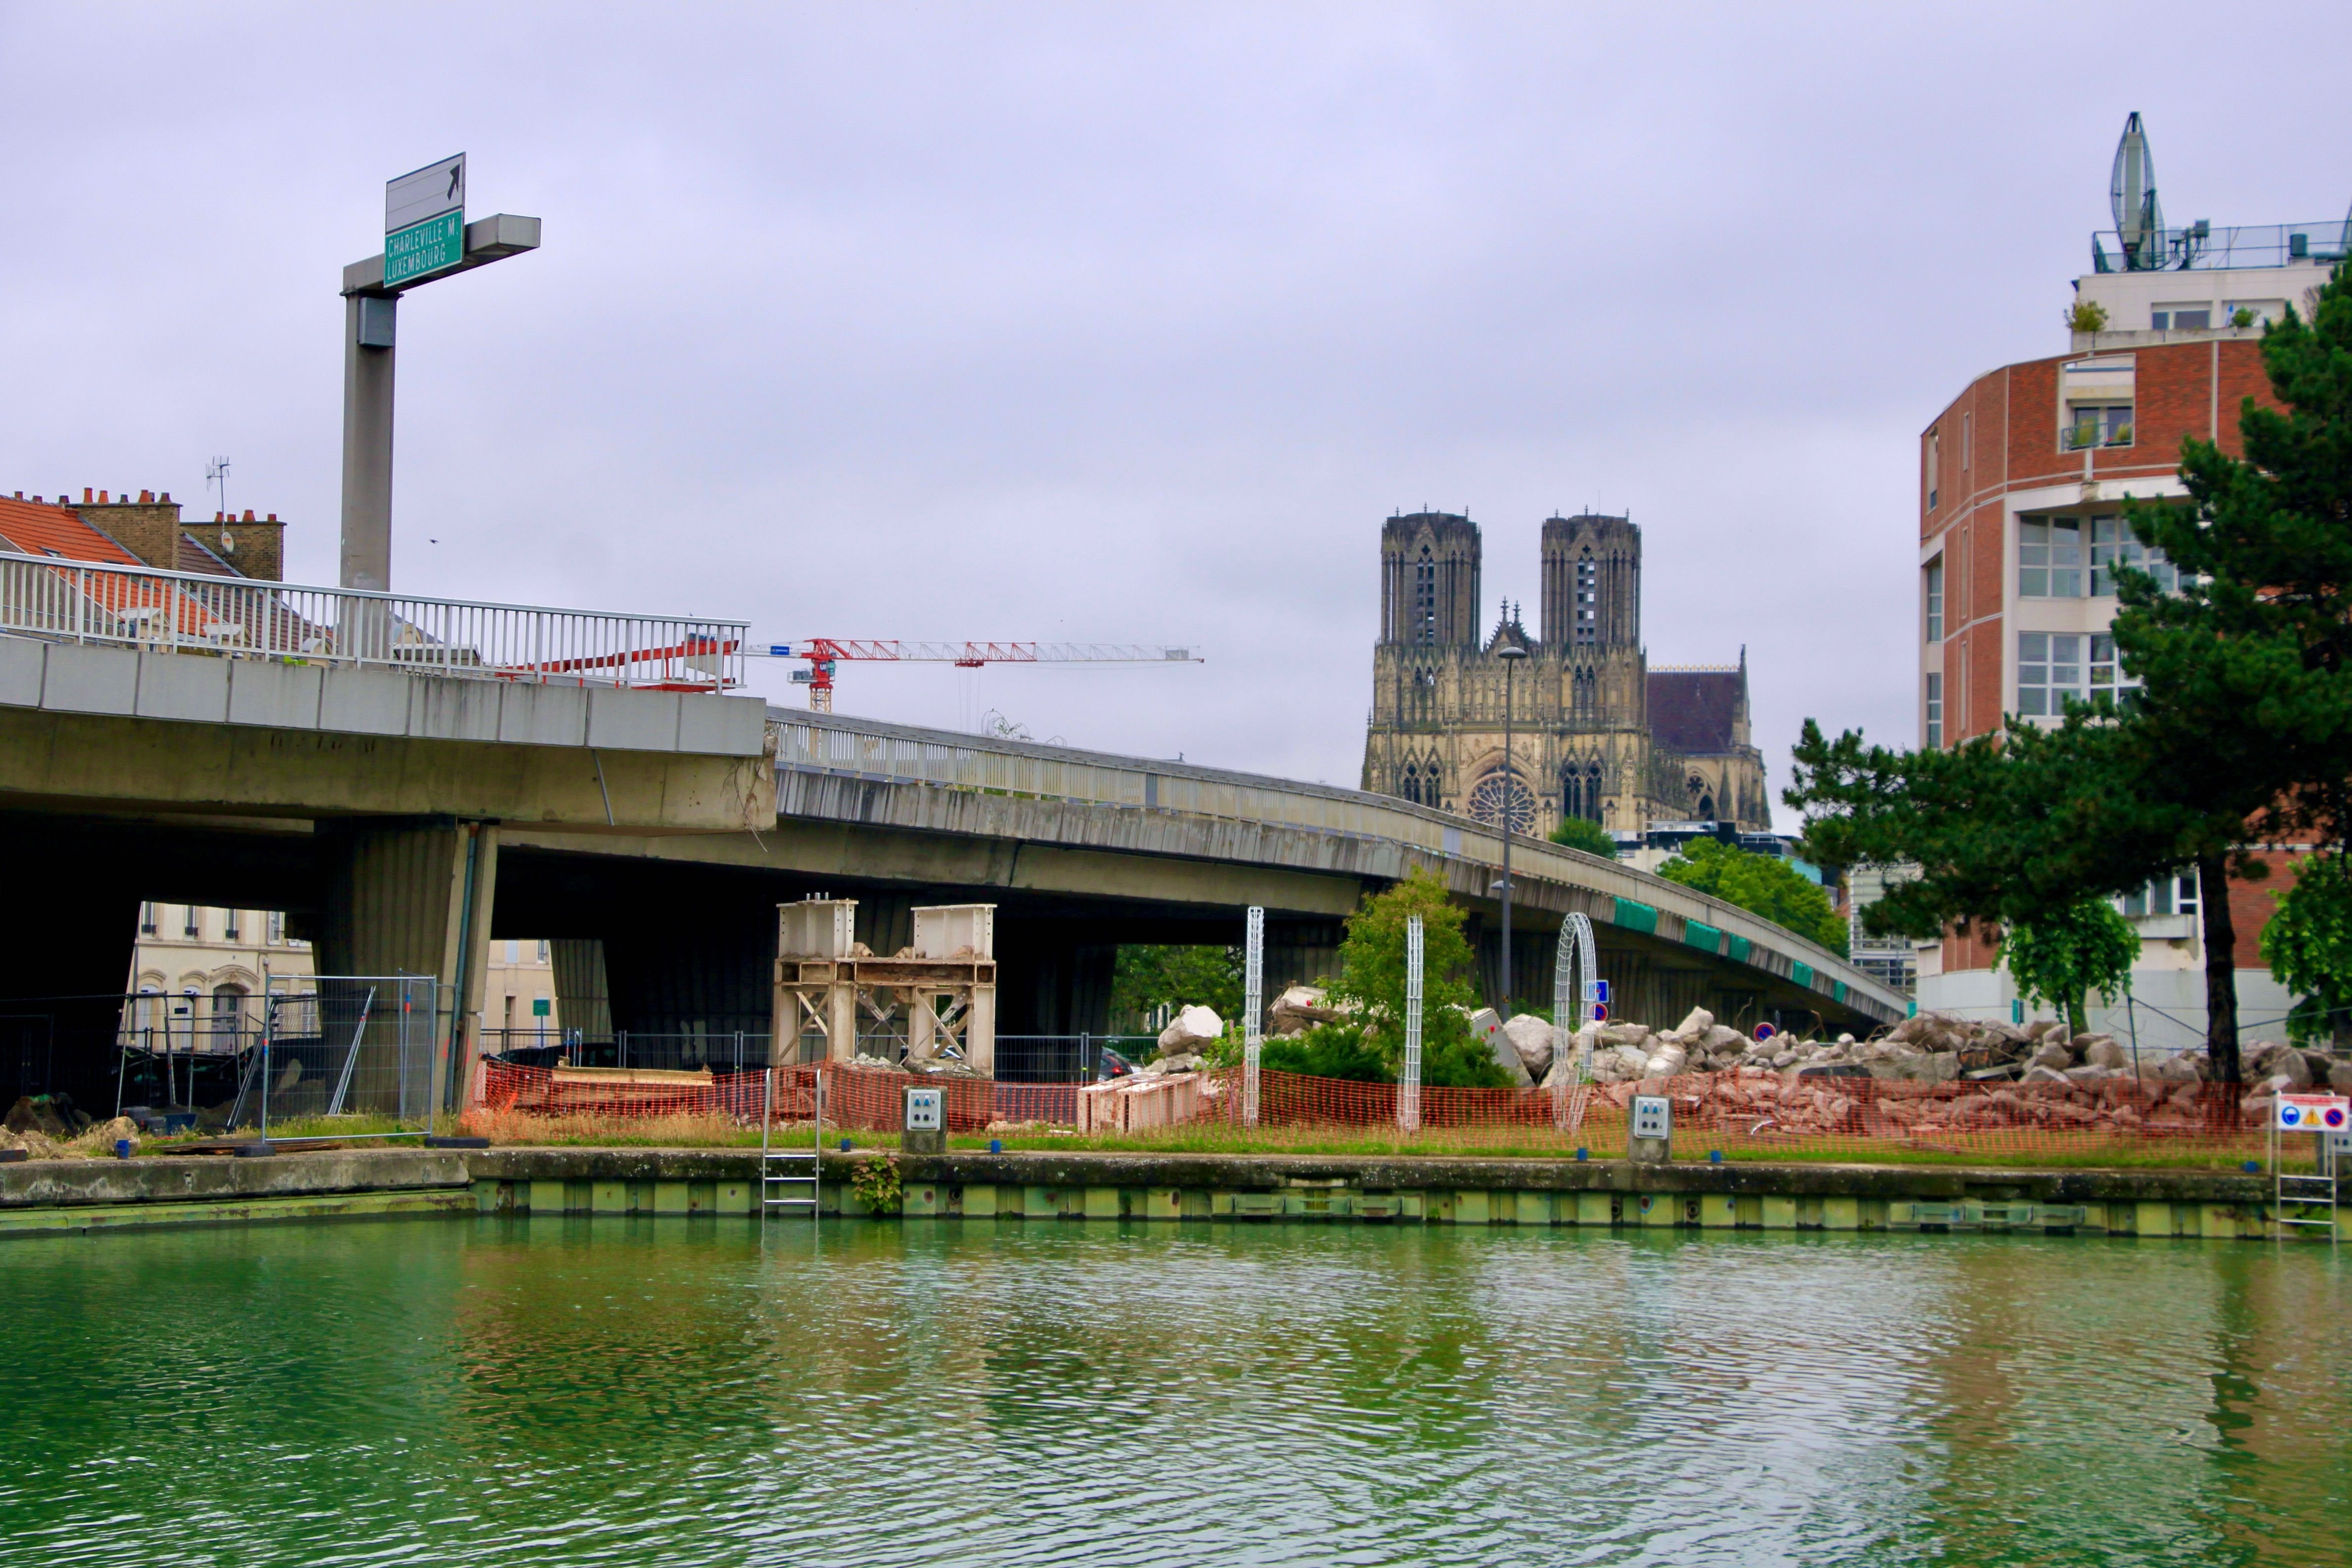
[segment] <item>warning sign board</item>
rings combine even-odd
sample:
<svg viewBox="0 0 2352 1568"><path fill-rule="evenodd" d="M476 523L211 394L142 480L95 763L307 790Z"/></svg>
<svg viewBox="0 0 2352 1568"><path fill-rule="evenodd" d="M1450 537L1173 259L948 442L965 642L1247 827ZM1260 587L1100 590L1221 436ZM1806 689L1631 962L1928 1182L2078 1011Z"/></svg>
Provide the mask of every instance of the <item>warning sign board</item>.
<svg viewBox="0 0 2352 1568"><path fill-rule="evenodd" d="M2352 1098L2324 1094L2280 1094L2274 1105L2274 1126L2279 1131L2328 1133L2352 1131Z"/></svg>

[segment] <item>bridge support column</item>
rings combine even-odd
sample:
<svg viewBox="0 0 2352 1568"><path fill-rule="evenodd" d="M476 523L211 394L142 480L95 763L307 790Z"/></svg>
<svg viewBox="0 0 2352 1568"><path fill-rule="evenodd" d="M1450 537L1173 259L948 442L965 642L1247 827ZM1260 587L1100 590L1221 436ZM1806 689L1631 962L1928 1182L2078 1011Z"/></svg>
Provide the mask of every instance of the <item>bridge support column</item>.
<svg viewBox="0 0 2352 1568"><path fill-rule="evenodd" d="M10 870L11 896L0 901L0 1093L10 1105L20 1096L65 1091L84 1112L101 1120L113 1113L116 1036L125 992L131 988L140 900L133 878L151 868L106 864L88 846L41 824L13 822L0 831L0 859Z"/></svg>
<svg viewBox="0 0 2352 1568"><path fill-rule="evenodd" d="M459 1109L478 1044L498 861L498 827L492 823L440 819L409 820L390 823L357 822L333 829L327 859L327 887L315 952L319 973L352 975L430 974L439 980L441 1014L435 1021L435 1076L445 1114Z"/></svg>
<svg viewBox="0 0 2352 1568"><path fill-rule="evenodd" d="M567 1036L577 1033L583 1039L600 1042L610 1037L614 1029L604 941L600 938L565 938L550 939L550 950L560 1026Z"/></svg>

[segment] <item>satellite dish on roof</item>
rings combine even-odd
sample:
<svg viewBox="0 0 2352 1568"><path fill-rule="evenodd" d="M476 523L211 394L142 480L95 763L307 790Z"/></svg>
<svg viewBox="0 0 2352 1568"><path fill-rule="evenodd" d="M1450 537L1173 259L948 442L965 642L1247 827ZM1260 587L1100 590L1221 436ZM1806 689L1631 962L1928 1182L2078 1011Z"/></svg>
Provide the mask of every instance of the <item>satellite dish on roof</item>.
<svg viewBox="0 0 2352 1568"><path fill-rule="evenodd" d="M2129 113L2117 148L2111 178L2111 208L2125 258L2126 270L2155 269L2159 267L2163 228L2150 151L2138 111Z"/></svg>

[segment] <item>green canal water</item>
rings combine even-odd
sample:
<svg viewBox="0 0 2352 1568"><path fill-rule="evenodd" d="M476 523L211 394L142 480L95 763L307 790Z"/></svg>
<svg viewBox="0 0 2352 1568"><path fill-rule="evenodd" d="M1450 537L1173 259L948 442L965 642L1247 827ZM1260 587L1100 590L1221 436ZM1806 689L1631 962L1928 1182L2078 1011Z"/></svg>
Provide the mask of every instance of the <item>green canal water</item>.
<svg viewBox="0 0 2352 1568"><path fill-rule="evenodd" d="M53 1564L2344 1564L2352 1553L2352 1269L2325 1247L1946 1237L1744 1237L1425 1228L911 1223L780 1226L544 1218L367 1223L5 1242L0 1261L0 1563Z"/></svg>

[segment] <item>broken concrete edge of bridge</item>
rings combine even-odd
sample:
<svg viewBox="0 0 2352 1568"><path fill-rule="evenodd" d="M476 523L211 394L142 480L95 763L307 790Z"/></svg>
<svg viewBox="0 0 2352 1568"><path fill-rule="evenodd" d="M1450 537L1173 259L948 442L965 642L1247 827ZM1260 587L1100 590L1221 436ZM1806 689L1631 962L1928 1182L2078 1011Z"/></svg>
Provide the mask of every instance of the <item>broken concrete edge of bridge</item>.
<svg viewBox="0 0 2352 1568"><path fill-rule="evenodd" d="M772 706L767 716L776 737L780 813L793 814L787 780L794 773L866 784L1035 804L1058 813L1087 810L1228 820L1260 831L1359 842L1377 851L1357 873L1392 880L1423 865L1442 871L1457 899L1475 908L1494 903L1486 887L1501 858L1502 837L1482 824L1385 795L1166 760L1127 756ZM1896 1023L1909 1012L1908 999L1824 948L1737 906L1627 866L1545 841L1513 837L1516 908L1546 920L1580 909L1591 918L1748 968L1882 1024ZM878 814L900 827L957 830L919 812ZM1013 837L1052 841L1055 826L1043 819L1020 825ZM1170 845L1131 851L1221 859L1204 847ZM1074 840L1094 845L1101 835L1082 828ZM871 820L872 803L860 801L857 817Z"/></svg>
<svg viewBox="0 0 2352 1568"><path fill-rule="evenodd" d="M274 660L74 644L0 634L0 706L184 722L436 740L738 757L761 757L768 742L767 709L759 698L714 693L642 689L579 681L537 681L284 663Z"/></svg>

